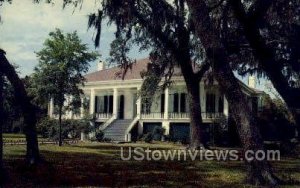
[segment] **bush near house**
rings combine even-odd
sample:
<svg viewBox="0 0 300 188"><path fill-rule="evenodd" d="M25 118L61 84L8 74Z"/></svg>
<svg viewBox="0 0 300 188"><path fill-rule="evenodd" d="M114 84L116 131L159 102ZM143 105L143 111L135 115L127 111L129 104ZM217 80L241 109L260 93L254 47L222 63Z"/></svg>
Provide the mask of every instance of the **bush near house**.
<svg viewBox="0 0 300 188"><path fill-rule="evenodd" d="M97 131L95 135L95 139L99 142L103 141L104 139L104 132L102 131Z"/></svg>
<svg viewBox="0 0 300 188"><path fill-rule="evenodd" d="M143 136L142 140L146 142L146 143L150 143L154 140L158 141L162 140L162 138L164 135L165 129L161 127L157 126L151 131L153 132L149 132Z"/></svg>
<svg viewBox="0 0 300 188"><path fill-rule="evenodd" d="M81 132L88 133L91 129L90 122L87 120L73 120L70 119L66 120L62 120L62 137L65 138L80 138L80 134ZM51 119L47 117L40 120L37 126L37 130L38 134L42 135L42 137L57 140L59 137L59 124L58 120L54 119Z"/></svg>
<svg viewBox="0 0 300 188"><path fill-rule="evenodd" d="M295 123L292 117L292 116L284 103L281 99L271 99L270 97L266 96L264 100L265 101L265 105L258 117L260 127L262 135L264 139L264 140L273 141L287 141L295 137Z"/></svg>

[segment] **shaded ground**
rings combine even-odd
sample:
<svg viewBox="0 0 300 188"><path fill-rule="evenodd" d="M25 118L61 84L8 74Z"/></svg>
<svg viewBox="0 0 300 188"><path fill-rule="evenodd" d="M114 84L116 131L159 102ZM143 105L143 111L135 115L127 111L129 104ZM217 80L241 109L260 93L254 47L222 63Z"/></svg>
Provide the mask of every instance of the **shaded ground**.
<svg viewBox="0 0 300 188"><path fill-rule="evenodd" d="M76 145L67 145L60 147L53 145L40 145L41 153L47 162L39 165L38 167L30 168L24 165L25 146L5 146L5 165L9 178L6 187L38 187L77 186L95 186L118 187L126 187L130 186L141 187L167 187L251 187L248 185L244 185L243 180L245 176L245 167L243 163L239 161L193 161L121 161L120 147L127 147L131 146L135 147L154 148L162 150L170 148L175 149L179 149L183 146L167 143L147 144L142 143L132 144L115 144L81 143ZM291 184L283 187L300 187L298 180L300 180L300 163L299 154L293 158L283 158L280 162L273 163L276 173Z"/></svg>

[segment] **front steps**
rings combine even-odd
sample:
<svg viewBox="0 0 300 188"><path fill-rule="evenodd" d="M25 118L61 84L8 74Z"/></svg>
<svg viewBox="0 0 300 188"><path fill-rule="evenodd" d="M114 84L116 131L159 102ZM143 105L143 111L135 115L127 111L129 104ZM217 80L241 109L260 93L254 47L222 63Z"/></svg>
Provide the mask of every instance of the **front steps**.
<svg viewBox="0 0 300 188"><path fill-rule="evenodd" d="M121 142L126 142L126 131L129 127L133 120L134 119L118 119L116 120L115 120L107 127L103 130L104 134L104 138L112 141Z"/></svg>

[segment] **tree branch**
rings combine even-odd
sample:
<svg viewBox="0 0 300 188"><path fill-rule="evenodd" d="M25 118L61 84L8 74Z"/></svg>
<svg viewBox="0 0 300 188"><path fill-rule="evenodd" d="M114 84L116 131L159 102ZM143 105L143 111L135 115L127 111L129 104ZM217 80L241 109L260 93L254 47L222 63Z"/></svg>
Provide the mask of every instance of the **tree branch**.
<svg viewBox="0 0 300 188"><path fill-rule="evenodd" d="M267 12L270 7L271 7L273 0L256 0L256 2L251 7L248 14L248 17L251 21L256 22L260 22L262 21L264 16Z"/></svg>
<svg viewBox="0 0 300 188"><path fill-rule="evenodd" d="M209 12L210 12L217 8L223 4L225 0L221 0L217 3L215 3L217 4L211 7L209 7Z"/></svg>
<svg viewBox="0 0 300 188"><path fill-rule="evenodd" d="M210 68L210 64L207 62L203 63L200 67L200 70L195 74L197 79L200 81L204 75L209 69Z"/></svg>

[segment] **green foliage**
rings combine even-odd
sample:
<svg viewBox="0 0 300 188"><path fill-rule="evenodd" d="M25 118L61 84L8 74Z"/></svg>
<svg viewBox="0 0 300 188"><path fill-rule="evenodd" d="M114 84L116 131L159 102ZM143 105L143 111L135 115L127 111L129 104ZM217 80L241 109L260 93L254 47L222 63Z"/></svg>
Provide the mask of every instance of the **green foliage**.
<svg viewBox="0 0 300 188"><path fill-rule="evenodd" d="M28 94L31 99L31 101L34 105L38 107L40 111L47 111L48 106L49 102L47 97L39 95L38 89L35 84L35 81L33 76L24 76L26 77L22 79L24 83L24 85Z"/></svg>
<svg viewBox="0 0 300 188"><path fill-rule="evenodd" d="M148 132L150 133L145 134L143 138L143 140L147 143L151 143L153 141L153 137L152 133Z"/></svg>
<svg viewBox="0 0 300 188"><path fill-rule="evenodd" d="M62 123L62 134L63 138L80 138L80 133L82 132L87 133L91 130L90 123L88 120L63 120ZM54 119L51 119L46 117L40 120L37 126L37 132L43 137L57 140L59 135L58 128L58 120Z"/></svg>
<svg viewBox="0 0 300 188"><path fill-rule="evenodd" d="M84 78L83 74L88 71L89 63L94 60L99 56L96 52L89 52L86 44L82 44L82 42L79 38L76 32L64 34L61 30L57 29L49 34L49 38L44 43L44 48L36 53L39 60L39 65L35 68L35 72L33 75L33 86L38 94L40 98L44 98L49 101L50 97L55 99L55 103L61 108L66 100L66 96L73 96L74 102L73 104L68 104L71 106L78 105L78 100L83 91L78 86L84 84Z"/></svg>
<svg viewBox="0 0 300 188"><path fill-rule="evenodd" d="M4 126L3 128L5 132L11 132L13 127L12 126L14 121L17 121L21 119L22 115L21 110L15 99L14 95L14 91L12 86L4 77L4 81L3 86L4 84L3 91L3 99L4 115L3 113Z"/></svg>
<svg viewBox="0 0 300 188"><path fill-rule="evenodd" d="M142 140L146 142L146 143L150 143L154 140L161 140L164 135L165 131L165 129L161 127L157 126L151 131L153 132L149 132L142 137Z"/></svg>
<svg viewBox="0 0 300 188"><path fill-rule="evenodd" d="M266 95L263 100L264 102L264 107L258 118L259 120L261 131L265 139L270 140L286 141L294 137L295 135L295 122L292 116L284 103L281 99L272 99L268 96Z"/></svg>
<svg viewBox="0 0 300 188"><path fill-rule="evenodd" d="M95 135L96 140L99 142L103 141L104 139L104 132L102 131L97 131Z"/></svg>

